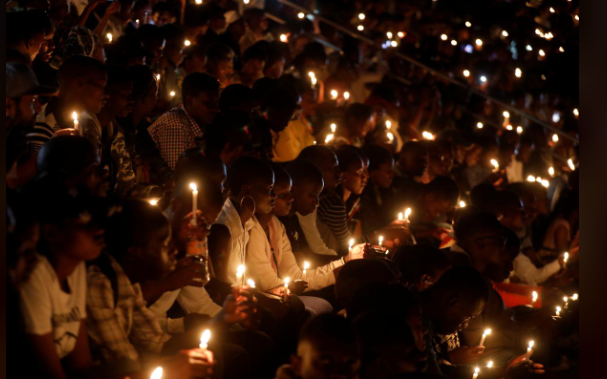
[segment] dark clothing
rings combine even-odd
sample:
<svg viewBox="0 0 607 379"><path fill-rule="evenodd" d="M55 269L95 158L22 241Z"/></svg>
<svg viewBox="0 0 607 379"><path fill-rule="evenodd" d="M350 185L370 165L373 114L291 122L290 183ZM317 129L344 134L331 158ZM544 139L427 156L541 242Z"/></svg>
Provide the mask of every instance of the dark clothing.
<svg viewBox="0 0 607 379"><path fill-rule="evenodd" d="M397 208L393 205L395 191L391 188L387 189L381 188L371 183L366 186L361 195L360 209L357 217L361 220L362 233L366 241L370 241L367 236L371 236L377 230L389 224L395 219L398 213Z"/></svg>

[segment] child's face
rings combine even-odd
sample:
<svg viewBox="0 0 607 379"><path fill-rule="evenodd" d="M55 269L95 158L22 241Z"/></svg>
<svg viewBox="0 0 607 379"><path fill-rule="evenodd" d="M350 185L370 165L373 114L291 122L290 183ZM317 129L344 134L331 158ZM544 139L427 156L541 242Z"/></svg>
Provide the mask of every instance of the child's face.
<svg viewBox="0 0 607 379"><path fill-rule="evenodd" d="M274 188L276 195L276 201L272 213L277 216L280 217L288 216L290 214L294 199L292 191L292 187L291 180L281 183L276 184Z"/></svg>
<svg viewBox="0 0 607 379"><path fill-rule="evenodd" d="M395 174L393 169L394 163L393 158L389 161L381 164L378 170L370 172L370 175L372 182L381 188L390 188Z"/></svg>
<svg viewBox="0 0 607 379"><path fill-rule="evenodd" d="M292 187L294 197L293 210L304 216L311 214L315 210L319 203L319 196L323 188L323 183L316 183L306 182Z"/></svg>
<svg viewBox="0 0 607 379"><path fill-rule="evenodd" d="M298 356L294 358L294 366L297 376L303 379L348 378L358 378L358 374L360 363L354 344L350 345L328 339L321 344L305 341L299 343L297 354Z"/></svg>
<svg viewBox="0 0 607 379"><path fill-rule="evenodd" d="M343 188L348 190L354 194L359 195L361 194L364 188L366 180L365 179L364 166L362 160L359 161L351 165L348 169L343 172L342 183Z"/></svg>
<svg viewBox="0 0 607 379"><path fill-rule="evenodd" d="M262 179L251 185L249 194L255 202L255 207L256 211L263 214L267 214L271 212L274 207L276 200L276 194L274 191L274 178L272 173L272 176L266 179Z"/></svg>

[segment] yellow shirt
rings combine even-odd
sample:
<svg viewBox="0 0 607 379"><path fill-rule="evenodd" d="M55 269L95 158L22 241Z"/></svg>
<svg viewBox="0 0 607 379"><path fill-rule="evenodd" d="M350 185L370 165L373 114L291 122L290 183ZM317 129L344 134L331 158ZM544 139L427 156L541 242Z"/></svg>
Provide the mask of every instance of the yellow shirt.
<svg viewBox="0 0 607 379"><path fill-rule="evenodd" d="M278 138L274 144L273 149L273 162L286 162L295 160L301 151L306 147L314 144L314 138L312 134L311 127L305 118L301 117L294 121L290 121L287 127L283 131L278 134Z"/></svg>

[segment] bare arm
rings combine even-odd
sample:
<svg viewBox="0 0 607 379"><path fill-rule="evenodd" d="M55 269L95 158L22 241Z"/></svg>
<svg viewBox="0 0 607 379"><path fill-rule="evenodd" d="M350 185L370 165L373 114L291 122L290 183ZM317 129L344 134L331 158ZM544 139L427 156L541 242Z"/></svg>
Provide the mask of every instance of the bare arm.
<svg viewBox="0 0 607 379"><path fill-rule="evenodd" d="M120 3L117 1L113 1L110 5L106 10L103 17L97 26L94 31L95 34L101 37L104 30L110 17L114 14L118 12L120 9Z"/></svg>

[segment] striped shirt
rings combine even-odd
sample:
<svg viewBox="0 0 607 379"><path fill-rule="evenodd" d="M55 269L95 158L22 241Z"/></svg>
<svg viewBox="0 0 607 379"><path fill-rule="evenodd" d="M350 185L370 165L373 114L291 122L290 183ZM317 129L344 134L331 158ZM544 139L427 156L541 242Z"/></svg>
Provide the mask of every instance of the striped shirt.
<svg viewBox="0 0 607 379"><path fill-rule="evenodd" d="M338 246L338 250L345 251L347 252L350 233L348 226L348 222L346 206L338 192L326 190L321 196L317 214L318 219L328 227L337 241Z"/></svg>

